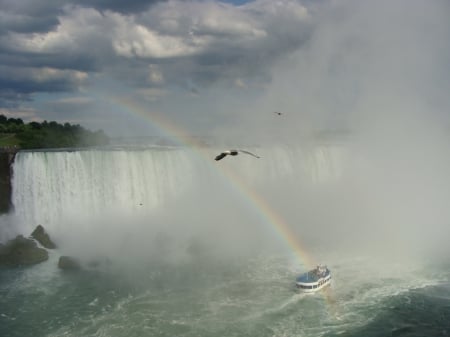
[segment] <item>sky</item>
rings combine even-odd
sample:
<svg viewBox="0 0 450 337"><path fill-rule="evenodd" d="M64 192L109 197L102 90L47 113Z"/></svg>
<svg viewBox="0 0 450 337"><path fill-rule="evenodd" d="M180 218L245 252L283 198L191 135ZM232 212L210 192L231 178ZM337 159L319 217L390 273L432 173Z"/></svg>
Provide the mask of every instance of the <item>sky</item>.
<svg viewBox="0 0 450 337"><path fill-rule="evenodd" d="M162 116L178 128L199 136L214 136L234 139L249 138L254 142L281 137L294 137L322 131L364 130L368 134L386 129L394 132L412 120L414 133L424 124L448 128L450 108L450 3L445 0L397 0L256 0L250 1L184 0L89 0L0 0L0 114L29 121L53 120L78 124L93 130L102 129L110 136L150 136L159 132L157 120ZM283 116L274 115L273 111L283 111Z"/></svg>

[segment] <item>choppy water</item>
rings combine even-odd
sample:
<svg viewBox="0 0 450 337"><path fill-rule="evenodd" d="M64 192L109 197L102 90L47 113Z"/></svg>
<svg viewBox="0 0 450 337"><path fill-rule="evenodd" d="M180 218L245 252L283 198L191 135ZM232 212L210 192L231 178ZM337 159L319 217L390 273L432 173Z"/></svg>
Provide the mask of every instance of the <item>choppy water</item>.
<svg viewBox="0 0 450 337"><path fill-rule="evenodd" d="M374 172L364 156L351 156L340 147L321 147L306 150L297 148L258 149L261 160L246 156L218 164L213 161L215 150L211 148L211 160L184 149L127 151L31 152L19 154L14 165L13 194L14 212L0 218L0 241L19 233L27 236L37 224L42 224L60 246L50 253L50 260L30 268L0 269L0 337L94 337L162 336L173 337L256 336L260 337L329 336L450 336L450 267L445 247L449 215L447 204L449 190L441 180L417 179L430 177L416 172L400 186L395 179L387 180L383 170ZM295 276L305 271L306 256L329 266L333 277L332 287L312 295L299 294L294 287ZM267 200L273 212L282 216L303 249L302 261L291 255L292 249L279 233L278 224L268 222L266 213L251 198L253 193ZM76 272L63 272L56 267L60 255L100 259L98 264ZM248 184L252 194L243 193L233 175ZM404 177L403 172L388 170L389 176ZM427 258L434 254L441 257L440 263ZM426 198L417 195L416 191L427 191Z"/></svg>
<svg viewBox="0 0 450 337"><path fill-rule="evenodd" d="M329 266L333 273L333 285L324 291L312 295L298 293L293 285L296 274L302 269L292 258L279 256L224 260L203 258L175 262L157 261L132 267L109 264L78 272L63 272L56 269L56 251L49 261L29 269L2 270L0 285L0 335L5 337L22 336L262 336L448 336L450 332L450 289L448 268L409 266L387 266L388 270L379 272L371 266L369 258L344 258Z"/></svg>

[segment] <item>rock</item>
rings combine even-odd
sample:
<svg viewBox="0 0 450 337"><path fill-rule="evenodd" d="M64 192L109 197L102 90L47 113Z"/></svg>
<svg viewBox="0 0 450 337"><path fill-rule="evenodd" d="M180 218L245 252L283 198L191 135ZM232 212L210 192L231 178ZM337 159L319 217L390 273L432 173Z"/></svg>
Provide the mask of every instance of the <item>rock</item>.
<svg viewBox="0 0 450 337"><path fill-rule="evenodd" d="M34 231L32 232L31 237L32 237L36 240L44 247L48 249L52 249L56 248L56 246L52 241L49 236L41 225L38 225Z"/></svg>
<svg viewBox="0 0 450 337"><path fill-rule="evenodd" d="M8 266L12 266L31 265L36 264L48 260L48 253L44 248L39 248L34 240L25 238L21 234L15 238L9 241L5 244L0 246L0 265Z"/></svg>
<svg viewBox="0 0 450 337"><path fill-rule="evenodd" d="M81 266L79 262L75 258L68 256L61 256L59 259L58 263L58 267L61 269L66 270L77 270L81 269Z"/></svg>

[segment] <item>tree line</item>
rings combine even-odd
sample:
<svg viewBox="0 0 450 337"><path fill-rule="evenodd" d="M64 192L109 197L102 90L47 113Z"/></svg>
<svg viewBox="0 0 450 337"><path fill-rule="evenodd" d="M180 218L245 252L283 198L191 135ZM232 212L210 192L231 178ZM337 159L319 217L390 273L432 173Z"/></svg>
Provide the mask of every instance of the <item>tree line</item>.
<svg viewBox="0 0 450 337"><path fill-rule="evenodd" d="M109 138L102 130L92 131L88 130L77 124L75 125L68 123L61 124L54 121L49 121L24 123L22 119L18 118L8 118L4 115L0 115L0 146L16 147L23 149L51 148L74 147L83 147L105 145L109 144Z"/></svg>

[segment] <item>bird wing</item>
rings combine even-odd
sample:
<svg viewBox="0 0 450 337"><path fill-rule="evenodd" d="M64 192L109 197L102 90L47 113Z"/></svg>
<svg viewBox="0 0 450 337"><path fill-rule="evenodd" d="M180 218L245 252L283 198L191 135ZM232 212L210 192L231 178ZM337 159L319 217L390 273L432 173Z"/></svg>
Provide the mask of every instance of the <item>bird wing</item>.
<svg viewBox="0 0 450 337"><path fill-rule="evenodd" d="M239 152L245 153L253 156L257 158L261 158L259 156L248 151L244 150L239 150Z"/></svg>
<svg viewBox="0 0 450 337"><path fill-rule="evenodd" d="M226 157L227 154L223 152L222 153L216 156L215 159L217 161L223 159L225 157Z"/></svg>

